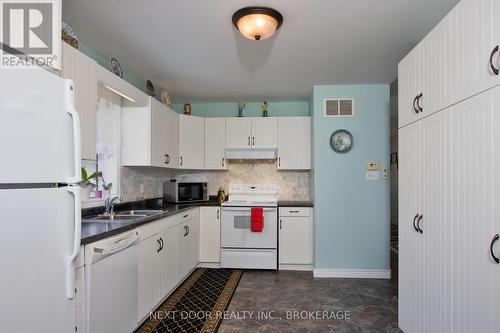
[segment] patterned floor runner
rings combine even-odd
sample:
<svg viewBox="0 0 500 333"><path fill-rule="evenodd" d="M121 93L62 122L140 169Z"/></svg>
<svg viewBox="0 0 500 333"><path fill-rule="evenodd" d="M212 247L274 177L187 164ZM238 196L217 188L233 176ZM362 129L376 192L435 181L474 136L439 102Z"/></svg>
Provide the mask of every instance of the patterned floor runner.
<svg viewBox="0 0 500 333"><path fill-rule="evenodd" d="M213 333L217 331L222 319L223 313L227 308L242 275L242 271L227 269L215 269L198 268L192 274L161 306L156 310L135 333L178 333L182 332L195 333Z"/></svg>

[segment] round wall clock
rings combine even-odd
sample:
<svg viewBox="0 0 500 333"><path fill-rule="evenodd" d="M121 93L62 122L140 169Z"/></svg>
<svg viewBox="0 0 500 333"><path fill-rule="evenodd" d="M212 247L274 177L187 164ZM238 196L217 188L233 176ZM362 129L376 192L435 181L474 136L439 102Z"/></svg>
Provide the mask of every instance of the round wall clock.
<svg viewBox="0 0 500 333"><path fill-rule="evenodd" d="M333 150L338 153L345 153L349 152L352 148L353 144L353 139L352 134L348 131L344 129L340 129L338 130L337 130L331 135L330 140L330 144Z"/></svg>

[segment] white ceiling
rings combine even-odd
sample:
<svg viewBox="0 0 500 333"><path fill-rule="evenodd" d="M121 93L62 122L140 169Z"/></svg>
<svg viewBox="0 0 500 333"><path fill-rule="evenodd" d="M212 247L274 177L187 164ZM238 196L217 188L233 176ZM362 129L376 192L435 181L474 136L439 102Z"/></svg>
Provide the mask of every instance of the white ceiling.
<svg viewBox="0 0 500 333"><path fill-rule="evenodd" d="M107 0L63 0L63 19L71 25L82 41L107 57L116 56L125 70L151 79L155 85L165 86L176 100L215 100L304 99L309 98L314 84L378 83L388 83L397 77L397 64L439 21L459 0L273 0L269 1L227 0L161 0L139 1ZM263 5L275 8L283 14L284 22L277 34L267 40L256 42L245 39L232 25L231 17L236 10L249 5Z"/></svg>

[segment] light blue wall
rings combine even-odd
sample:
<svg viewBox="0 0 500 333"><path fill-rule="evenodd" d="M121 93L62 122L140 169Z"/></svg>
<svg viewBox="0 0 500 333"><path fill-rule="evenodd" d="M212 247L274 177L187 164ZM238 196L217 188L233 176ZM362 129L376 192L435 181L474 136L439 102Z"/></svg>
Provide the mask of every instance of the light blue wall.
<svg viewBox="0 0 500 333"><path fill-rule="evenodd" d="M237 116L238 112L238 103L222 102L207 102L205 103L190 103L192 108L192 114L197 116L210 117L226 117ZM309 101L276 101L274 102L269 102L268 112L269 116L309 116L310 114ZM244 116L261 116L262 112L261 106L261 102L247 102L244 112ZM172 108L179 113L183 113L183 104L173 104Z"/></svg>
<svg viewBox="0 0 500 333"><path fill-rule="evenodd" d="M389 168L389 85L343 85L341 86L314 86L312 99L314 154L314 187L315 213L314 217L315 235L315 268L326 269L389 269L389 180L383 180L382 168ZM355 98L355 117L327 118L323 117L323 104L325 98ZM353 134L354 142L353 149L347 154L335 154L328 143L331 135L336 129L346 128ZM381 176L379 181L367 181L365 175L368 162L379 162Z"/></svg>

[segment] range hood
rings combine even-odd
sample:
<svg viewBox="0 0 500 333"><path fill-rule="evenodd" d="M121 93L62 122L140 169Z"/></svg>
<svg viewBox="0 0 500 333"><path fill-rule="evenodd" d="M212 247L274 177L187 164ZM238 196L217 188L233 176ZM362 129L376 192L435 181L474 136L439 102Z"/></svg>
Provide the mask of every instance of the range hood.
<svg viewBox="0 0 500 333"><path fill-rule="evenodd" d="M252 149L226 149L225 154L225 159L251 159L255 160L262 159L277 159L277 148L254 148Z"/></svg>

